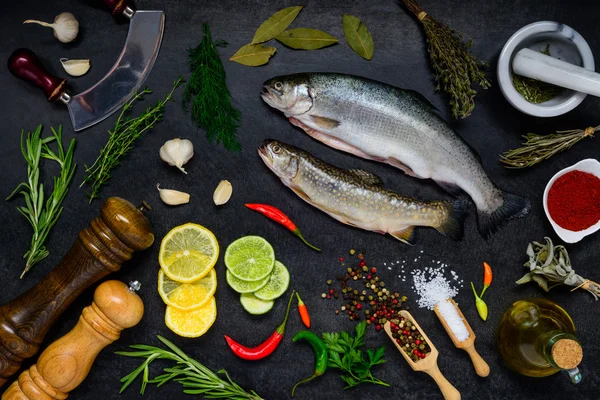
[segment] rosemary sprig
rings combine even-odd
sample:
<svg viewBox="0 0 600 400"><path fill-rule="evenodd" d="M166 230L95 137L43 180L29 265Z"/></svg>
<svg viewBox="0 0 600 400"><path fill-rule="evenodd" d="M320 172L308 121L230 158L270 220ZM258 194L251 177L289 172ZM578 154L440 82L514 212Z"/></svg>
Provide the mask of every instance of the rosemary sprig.
<svg viewBox="0 0 600 400"><path fill-rule="evenodd" d="M594 133L600 130L600 125L594 127L588 127L582 130L581 129L558 131L554 134L544 135L539 135L532 133L523 136L526 140L524 146L506 152L500 156L500 160L507 168L518 169L532 166L557 154L570 148L585 137L593 137Z"/></svg>
<svg viewBox="0 0 600 400"><path fill-rule="evenodd" d="M34 133L28 133L26 140L23 130L21 134L21 151L28 165L28 183L21 182L5 200L9 200L19 193L23 195L26 205L16 208L28 220L33 229L30 247L23 257L27 262L20 278L36 264L48 256L49 252L44 244L52 228L58 220L63 210L62 203L68 191L68 186L73 177L77 165L72 163L75 144L75 139L71 140L66 153L62 141L62 126L59 125L58 130L51 128L52 136L42 139L41 134L43 126L39 125ZM60 174L53 179L53 190L44 204L44 187L40 180L40 162L42 158L52 160L58 163L60 167ZM49 146L50 142L57 142L57 150L55 153Z"/></svg>
<svg viewBox="0 0 600 400"><path fill-rule="evenodd" d="M429 52L435 78L438 83L436 90L444 90L450 97L451 112L455 119L464 118L470 115L474 108L475 104L474 98L477 93L471 86L472 81L476 83L483 89L489 88L491 84L482 69L487 65L471 53L472 39L465 43L461 34L453 29L438 21L421 9L415 0L401 0L405 5L419 20L423 24L427 38Z"/></svg>
<svg viewBox="0 0 600 400"><path fill-rule="evenodd" d="M171 342L158 334L157 338L172 351L148 345L130 345L129 347L137 351L115 353L122 356L147 358L140 366L120 380L123 384L119 392L123 392L139 375L143 373L140 393L143 394L148 383L162 385L172 380L176 381L182 384L184 388L184 393L195 395L201 394L207 398L222 398L234 400L248 399L253 400L263 400L255 391L247 392L234 382L232 380L225 370L221 369L217 373L224 376L225 380L197 361L191 358ZM149 366L155 359L164 359L175 361L176 365L170 368L164 368L165 373L153 379L149 379Z"/></svg>
<svg viewBox="0 0 600 400"><path fill-rule="evenodd" d="M231 95L227 86L226 73L218 53L217 47L224 47L227 43L223 41L213 42L208 24L204 23L201 43L196 47L188 50L188 59L192 73L186 85L182 103L185 110L191 101L191 117L194 124L200 128L204 128L209 142L215 141L224 145L227 150L236 151L240 150L241 146L237 139L237 131L241 118L241 113L231 103Z"/></svg>
<svg viewBox="0 0 600 400"><path fill-rule="evenodd" d="M172 100L175 89L182 84L184 79L180 78L174 82L174 86L165 98L157 103L153 106L147 108L140 116L132 118L127 115L131 110L136 101L143 99L144 95L152 93L150 89L146 88L142 91L137 93L134 97L125 104L116 122L114 127L109 133L109 139L92 166L86 168L84 179L80 187L86 184L91 184L91 189L89 193L90 202L99 196L100 188L110 180L112 170L119 165L121 157L127 154L133 147L135 141L146 131L153 128L157 122L161 121L164 115L165 109L165 105Z"/></svg>

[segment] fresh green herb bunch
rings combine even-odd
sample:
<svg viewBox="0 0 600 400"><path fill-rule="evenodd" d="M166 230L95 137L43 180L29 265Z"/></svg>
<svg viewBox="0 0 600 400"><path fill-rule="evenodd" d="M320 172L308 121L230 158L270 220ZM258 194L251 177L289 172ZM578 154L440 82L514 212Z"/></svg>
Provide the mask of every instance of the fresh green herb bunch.
<svg viewBox="0 0 600 400"><path fill-rule="evenodd" d="M204 128L209 142L215 141L224 145L227 150L234 151L241 151L241 146L237 139L237 131L241 118L241 113L231 103L231 95L227 86L226 73L219 56L217 47L224 47L227 43L223 41L213 42L208 24L204 23L202 41L197 47L188 50L188 60L191 68L192 74L186 85L182 102L185 110L191 101L191 115L193 123L200 128Z"/></svg>
<svg viewBox="0 0 600 400"><path fill-rule="evenodd" d="M147 358L139 367L120 380L123 384L119 392L123 392L139 375L143 373L140 393L143 394L148 383L155 384L159 387L172 380L183 384L185 394L202 395L207 398L220 398L232 400L263 400L255 391L247 392L234 382L231 379L225 370L221 369L217 373L224 376L226 380L220 377L212 371L187 355L170 341L160 335L156 337L171 351L148 345L130 345L129 347L138 351L122 352L116 352L116 354L129 357ZM176 362L176 366L169 368L164 368L165 374L149 380L149 366L155 359L166 359Z"/></svg>
<svg viewBox="0 0 600 400"><path fill-rule="evenodd" d="M344 331L337 333L323 333L322 337L328 351L328 367L339 369L341 372L340 378L346 383L346 389L353 387L362 383L370 383L385 386L389 386L389 384L373 376L370 369L375 366L386 362L383 358L385 350L383 346L375 350L371 349L363 350L367 323L364 321L357 325L355 329L356 333L355 337L351 337L349 333Z"/></svg>
<svg viewBox="0 0 600 400"><path fill-rule="evenodd" d="M465 43L461 34L437 20L422 10L414 0L401 0L405 5L419 20L423 24L427 38L429 53L436 80L438 84L436 90L443 90L450 95L450 103L452 115L456 119L465 118L471 114L475 106L475 96L477 92L471 86L472 82L477 83L483 90L492 86L482 69L487 65L471 53L472 39Z"/></svg>
<svg viewBox="0 0 600 400"><path fill-rule="evenodd" d="M52 136L42 139L41 134L43 126L39 125L35 132L27 134L26 140L23 130L21 134L21 151L28 165L28 182L23 182L19 184L6 200L12 199L18 192L23 195L26 205L17 208L20 213L27 218L33 229L33 233L29 250L25 254L26 264L20 278L36 264L48 256L49 252L44 245L48 235L60 216L63 209L61 205L68 191L68 187L73 177L76 166L73 162L73 156L75 145L75 139L71 140L66 153L62 141L62 126L59 125L58 130L51 128ZM52 160L58 163L60 167L60 174L53 179L53 190L44 204L44 187L40 180L40 162L42 158ZM48 145L53 142L57 142L57 150L55 153Z"/></svg>
<svg viewBox="0 0 600 400"><path fill-rule="evenodd" d="M175 89L182 84L184 79L180 78L174 82L174 86L165 98L154 105L149 107L139 117L131 118L128 114L132 109L135 102L144 98L144 95L152 93L150 89L146 88L142 91L137 93L132 99L125 104L116 122L114 127L109 133L109 137L108 141L101 151L98 157L92 166L86 168L84 179L81 185L88 184L92 185L89 193L90 201L100 197L99 193L103 185L107 184L111 177L111 171L120 164L121 157L125 155L132 149L135 142L145 132L153 128L163 118L165 110L165 105L172 100Z"/></svg>

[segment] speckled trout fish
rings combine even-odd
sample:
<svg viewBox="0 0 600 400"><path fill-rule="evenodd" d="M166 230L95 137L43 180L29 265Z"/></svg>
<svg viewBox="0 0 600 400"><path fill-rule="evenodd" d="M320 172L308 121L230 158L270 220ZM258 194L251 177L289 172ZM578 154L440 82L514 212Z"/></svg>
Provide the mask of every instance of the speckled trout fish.
<svg viewBox="0 0 600 400"><path fill-rule="evenodd" d="M334 148L368 159L386 163L399 168L409 175L423 179L430 178L455 196L463 191L471 197L478 210L478 229L486 239L508 220L525 216L530 211L530 204L527 199L504 192L496 187L486 174L478 157L465 141L453 131L447 123L433 111L433 106L422 96L416 92L397 88L377 81L349 75L330 73L304 73L277 77L265 82L262 97L266 103L284 113L294 125L301 127L310 136Z"/></svg>
<svg viewBox="0 0 600 400"><path fill-rule="evenodd" d="M260 156L267 166L280 178L282 182L296 193L300 198L334 218L346 224L363 229L391 235L401 241L410 244L413 239L414 227L419 226L432 227L454 240L461 239L463 232L463 224L469 204L467 201L457 200L453 202L443 201L420 201L400 195L384 188L380 178L363 170L349 170L336 167L325 162L300 149L277 141L267 140L258 151Z"/></svg>

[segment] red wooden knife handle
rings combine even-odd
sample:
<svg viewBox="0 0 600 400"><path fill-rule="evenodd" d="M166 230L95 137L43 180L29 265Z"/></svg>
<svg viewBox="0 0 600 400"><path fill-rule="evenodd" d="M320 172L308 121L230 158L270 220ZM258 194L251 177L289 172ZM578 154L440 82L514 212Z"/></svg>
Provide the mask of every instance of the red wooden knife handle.
<svg viewBox="0 0 600 400"><path fill-rule="evenodd" d="M119 15L125 12L125 16L129 18L133 15L129 15L128 10L130 12L136 8L133 5L132 1L128 0L103 0L105 4L110 10L112 15Z"/></svg>
<svg viewBox="0 0 600 400"><path fill-rule="evenodd" d="M29 49L22 48L14 51L8 60L8 68L11 73L17 77L34 84L41 89L42 89L49 101L53 102L59 99L66 90L66 79L62 79L54 76L48 73L37 56Z"/></svg>

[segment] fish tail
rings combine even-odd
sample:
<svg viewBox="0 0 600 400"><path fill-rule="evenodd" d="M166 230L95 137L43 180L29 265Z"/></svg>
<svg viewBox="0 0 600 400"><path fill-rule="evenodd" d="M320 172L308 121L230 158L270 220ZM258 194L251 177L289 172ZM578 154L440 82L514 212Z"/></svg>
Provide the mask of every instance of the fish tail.
<svg viewBox="0 0 600 400"><path fill-rule="evenodd" d="M466 200L456 200L451 202L441 202L445 207L445 215L440 225L434 227L437 231L454 240L460 240L463 236L463 230L464 220L467 218L470 202Z"/></svg>
<svg viewBox="0 0 600 400"><path fill-rule="evenodd" d="M502 199L502 203L494 210L490 212L483 210L478 210L478 229L481 235L487 239L510 220L524 217L530 212L531 204L529 200L523 197L500 191Z"/></svg>

